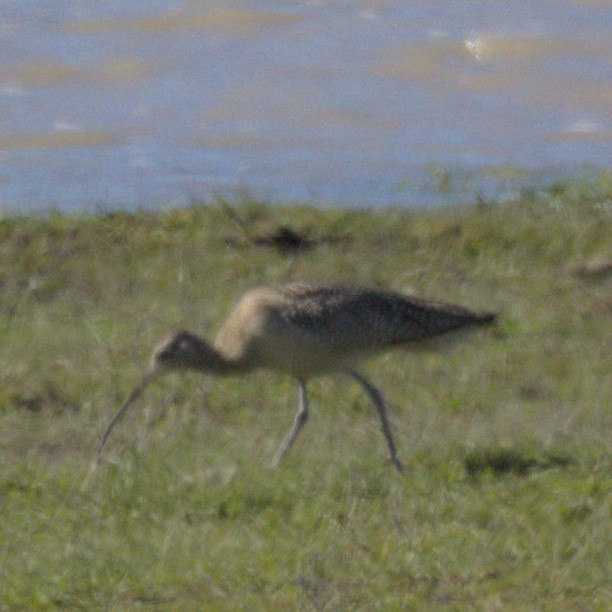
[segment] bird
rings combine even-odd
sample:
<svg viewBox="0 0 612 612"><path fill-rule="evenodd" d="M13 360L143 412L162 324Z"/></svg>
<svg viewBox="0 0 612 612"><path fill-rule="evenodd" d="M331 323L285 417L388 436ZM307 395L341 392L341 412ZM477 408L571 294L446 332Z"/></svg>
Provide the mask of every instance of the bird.
<svg viewBox="0 0 612 612"><path fill-rule="evenodd" d="M179 331L156 347L141 381L131 392L104 432L99 449L98 460L112 430L130 406L150 383L165 372L193 370L217 376L239 375L253 370L266 369L292 376L297 382L299 393L298 409L291 428L277 451L273 463L275 467L290 449L309 417L309 403L306 384L311 378L327 374L346 373L359 384L376 408L393 466L400 472L404 469L398 455L382 393L356 368L361 361L392 348L427 345L435 338L462 328L492 324L496 318L495 313L473 311L462 306L424 299L401 293L373 288L363 288L346 285L320 285L301 282L289 282L284 284L257 287L246 292L234 307L212 343L188 331Z"/></svg>

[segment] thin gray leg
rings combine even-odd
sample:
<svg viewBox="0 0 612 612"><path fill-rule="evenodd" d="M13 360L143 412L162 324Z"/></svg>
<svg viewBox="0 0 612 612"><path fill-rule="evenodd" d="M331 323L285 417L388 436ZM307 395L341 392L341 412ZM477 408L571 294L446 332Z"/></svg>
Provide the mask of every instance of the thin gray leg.
<svg viewBox="0 0 612 612"><path fill-rule="evenodd" d="M276 467L284 455L291 447L308 418L308 411L309 407L306 389L306 384L304 380L300 379L298 381L300 394L298 411L295 417L292 428L278 450L273 462L273 467Z"/></svg>
<svg viewBox="0 0 612 612"><path fill-rule="evenodd" d="M403 472L403 467L397 456L397 452L386 413L385 405L382 396L379 391L360 374L351 369L348 373L362 386L373 402L377 410L380 417L383 432L385 436L390 452L392 462L399 472Z"/></svg>

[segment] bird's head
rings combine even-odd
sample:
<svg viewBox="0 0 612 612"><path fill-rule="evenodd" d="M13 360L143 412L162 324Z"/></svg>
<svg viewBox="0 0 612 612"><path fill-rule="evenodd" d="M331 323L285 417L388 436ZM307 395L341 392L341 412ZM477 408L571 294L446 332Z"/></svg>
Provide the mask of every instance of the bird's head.
<svg viewBox="0 0 612 612"><path fill-rule="evenodd" d="M101 453L108 437L116 424L124 414L129 406L140 396L145 388L161 374L168 371L177 370L202 369L206 361L207 355L211 353L211 349L204 341L185 331L179 331L163 342L154 350L150 363L141 381L132 391L105 431L99 449L99 454Z"/></svg>
<svg viewBox="0 0 612 612"><path fill-rule="evenodd" d="M150 372L157 374L170 370L184 370L197 368L201 366L202 358L205 351L205 345L201 339L186 331L177 332L157 346L152 355L150 366Z"/></svg>

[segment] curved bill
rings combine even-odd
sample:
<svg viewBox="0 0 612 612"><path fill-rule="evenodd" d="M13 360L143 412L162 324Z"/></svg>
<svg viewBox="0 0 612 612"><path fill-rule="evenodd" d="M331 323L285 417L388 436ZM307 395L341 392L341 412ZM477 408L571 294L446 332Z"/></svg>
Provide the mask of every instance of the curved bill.
<svg viewBox="0 0 612 612"><path fill-rule="evenodd" d="M120 409L116 414L108 426L103 435L98 451L98 457L100 457L106 442L110 434L116 425L126 412L128 407L138 398L149 383L156 378L158 372L156 368L152 367L145 373L141 382L133 389Z"/></svg>

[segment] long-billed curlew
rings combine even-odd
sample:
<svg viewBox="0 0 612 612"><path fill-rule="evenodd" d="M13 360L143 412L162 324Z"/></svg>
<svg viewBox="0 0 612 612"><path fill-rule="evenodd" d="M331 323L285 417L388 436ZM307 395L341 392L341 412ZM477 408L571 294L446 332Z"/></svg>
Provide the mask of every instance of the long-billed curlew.
<svg viewBox="0 0 612 612"><path fill-rule="evenodd" d="M298 411L290 431L276 454L275 465L289 449L307 420L309 407L305 382L313 376L345 371L360 384L376 407L394 466L401 471L402 466L398 458L383 399L379 391L353 368L355 363L376 353L410 343L425 343L430 339L460 328L487 324L494 321L495 314L477 313L459 306L435 302L386 291L335 286L319 286L302 283L290 283L285 285L256 288L246 293L234 308L212 345L186 331L179 331L156 349L142 381L131 393L104 433L100 447L100 453L111 431L128 407L151 381L167 370L196 370L217 375L233 375L260 368L264 368L291 375L297 379L300 394Z"/></svg>

